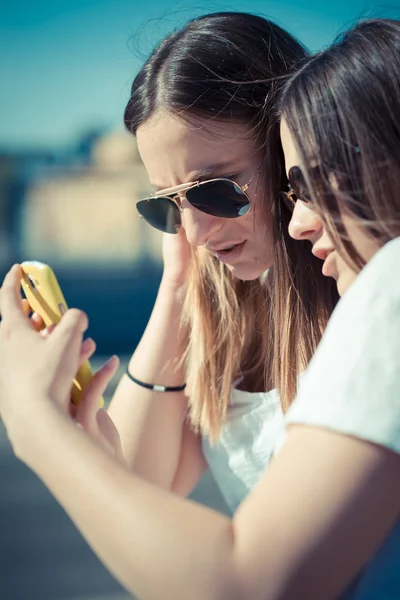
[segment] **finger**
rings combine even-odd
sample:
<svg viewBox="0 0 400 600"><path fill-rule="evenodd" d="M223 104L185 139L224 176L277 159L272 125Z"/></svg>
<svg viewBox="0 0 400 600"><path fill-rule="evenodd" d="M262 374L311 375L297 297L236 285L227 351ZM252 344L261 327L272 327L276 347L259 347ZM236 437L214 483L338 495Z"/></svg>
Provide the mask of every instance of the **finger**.
<svg viewBox="0 0 400 600"><path fill-rule="evenodd" d="M51 343L55 353L59 355L64 354L68 349L73 350L77 358L79 357L83 334L86 330L88 326L88 319L85 313L77 309L69 309L62 318L55 329L51 337Z"/></svg>
<svg viewBox="0 0 400 600"><path fill-rule="evenodd" d="M40 331L40 335L45 338L47 338L52 332L55 328L56 326L55 324L51 324L50 326Z"/></svg>
<svg viewBox="0 0 400 600"><path fill-rule="evenodd" d="M119 364L119 360L117 356L112 356L101 368L93 377L89 384L84 388L83 393L83 397L93 396L97 401L97 407L99 400L103 395L110 381L115 374L118 368Z"/></svg>
<svg viewBox="0 0 400 600"><path fill-rule="evenodd" d="M31 308L27 299L23 298L25 299L22 299L22 308L25 315L25 316L29 316L30 312L31 312Z"/></svg>
<svg viewBox="0 0 400 600"><path fill-rule="evenodd" d="M69 413L72 418L75 419L77 411L77 406L71 401L69 405Z"/></svg>
<svg viewBox="0 0 400 600"><path fill-rule="evenodd" d="M30 318L30 323L35 331L41 331L44 325L42 320L37 313L33 313ZM29 316L31 312L31 307L27 299L23 297L22 302L22 308L23 312L26 317L30 317Z"/></svg>
<svg viewBox="0 0 400 600"><path fill-rule="evenodd" d="M49 354L49 359L51 363L57 365L54 375L54 387L53 392L58 398L58 394L64 395L64 390L72 385L73 380L79 367L80 353L83 335L88 325L88 321L87 317L83 312L76 309L72 309L67 311L52 333L49 337L46 344Z"/></svg>
<svg viewBox="0 0 400 600"><path fill-rule="evenodd" d="M92 338L87 338L81 345L80 355L81 361L80 366L87 360L92 356L96 349L96 344ZM45 328L40 330L40 335L46 338L52 333L56 326L56 324L52 324Z"/></svg>
<svg viewBox="0 0 400 600"><path fill-rule="evenodd" d="M30 320L30 322L34 330L35 330L40 332L44 325L43 321L39 315L35 312L31 315ZM23 312L26 317L30 317L29 316L32 310L30 305L27 299L23 297L22 302L22 308Z"/></svg>
<svg viewBox="0 0 400 600"><path fill-rule="evenodd" d="M103 395L109 382L115 374L119 364L119 359L113 355L94 376L88 385L83 389L81 400L79 404L75 415L77 422L81 423L85 429L94 435L98 434L96 414L99 409L99 400Z"/></svg>
<svg viewBox="0 0 400 600"><path fill-rule="evenodd" d="M108 414L104 409L99 409L96 414L97 426L100 433L104 440L108 443L112 450L115 457L121 460L124 460L123 452L119 433L114 423Z"/></svg>
<svg viewBox="0 0 400 600"><path fill-rule="evenodd" d="M77 406L75 406L75 412L74 417L76 422L82 426L89 434L97 438L99 433L96 417L96 414L99 409L99 397L89 394L85 396L82 394L81 400Z"/></svg>
<svg viewBox="0 0 400 600"><path fill-rule="evenodd" d="M96 349L96 344L92 338L87 338L82 344L81 346L79 363L79 367L83 365L87 360L89 360L94 353Z"/></svg>
<svg viewBox="0 0 400 600"><path fill-rule="evenodd" d="M33 327L37 332L42 331L45 325L43 319L37 312L33 313L30 319L31 323Z"/></svg>
<svg viewBox="0 0 400 600"><path fill-rule="evenodd" d="M28 325L24 313L22 306L22 300L20 292L20 280L22 276L22 272L19 265L14 265L7 274L4 279L0 296L0 312L2 316L3 322L7 322L14 328Z"/></svg>

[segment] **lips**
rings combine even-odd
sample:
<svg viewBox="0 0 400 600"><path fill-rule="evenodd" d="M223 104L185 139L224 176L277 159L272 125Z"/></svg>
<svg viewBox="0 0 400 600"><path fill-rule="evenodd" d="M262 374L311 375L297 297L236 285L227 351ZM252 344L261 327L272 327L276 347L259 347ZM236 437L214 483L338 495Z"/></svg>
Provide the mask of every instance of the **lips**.
<svg viewBox="0 0 400 600"><path fill-rule="evenodd" d="M207 250L211 252L212 253L218 253L224 251L229 251L233 249L234 247L239 245L244 242L228 242L221 245L218 247L208 247L207 245Z"/></svg>
<svg viewBox="0 0 400 600"><path fill-rule="evenodd" d="M322 274L325 276L330 277L337 278L337 273L334 254L335 253L331 252L324 261L322 269Z"/></svg>
<svg viewBox="0 0 400 600"><path fill-rule="evenodd" d="M222 249L214 252L214 255L222 262L226 264L234 264L239 258L242 253L244 247L246 242L245 241L240 243L236 244L230 249L226 250L227 249Z"/></svg>

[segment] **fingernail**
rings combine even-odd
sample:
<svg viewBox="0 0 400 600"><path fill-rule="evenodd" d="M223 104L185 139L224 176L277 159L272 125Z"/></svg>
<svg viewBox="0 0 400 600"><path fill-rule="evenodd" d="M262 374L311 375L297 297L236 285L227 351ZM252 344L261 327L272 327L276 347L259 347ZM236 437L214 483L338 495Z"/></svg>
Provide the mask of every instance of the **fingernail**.
<svg viewBox="0 0 400 600"><path fill-rule="evenodd" d="M107 360L104 366L107 368L110 368L115 365L115 363L118 359L119 358L115 355L113 355Z"/></svg>
<svg viewBox="0 0 400 600"><path fill-rule="evenodd" d="M41 333L43 337L48 337L49 334L54 330L55 326L54 324L53 324L49 326L43 329L42 329Z"/></svg>
<svg viewBox="0 0 400 600"><path fill-rule="evenodd" d="M88 318L86 314L82 311L78 309L72 308L71 308L64 314L69 315L68 318L73 320L72 321L75 327L76 324L82 332L86 331L88 327Z"/></svg>
<svg viewBox="0 0 400 600"><path fill-rule="evenodd" d="M95 343L93 339L92 338L88 338L83 342L82 346L82 350L85 352L91 350L95 345Z"/></svg>
<svg viewBox="0 0 400 600"><path fill-rule="evenodd" d="M6 275L5 277L9 276L9 277L13 278L12 277L16 276L17 272L18 268L19 270L19 266L18 264L14 264Z"/></svg>

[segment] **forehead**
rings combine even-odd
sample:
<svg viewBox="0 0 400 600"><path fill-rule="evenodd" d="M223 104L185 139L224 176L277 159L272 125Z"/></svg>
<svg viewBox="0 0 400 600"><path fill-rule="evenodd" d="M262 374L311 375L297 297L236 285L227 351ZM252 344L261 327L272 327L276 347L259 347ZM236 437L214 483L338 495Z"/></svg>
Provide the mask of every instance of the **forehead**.
<svg viewBox="0 0 400 600"><path fill-rule="evenodd" d="M152 183L158 187L167 187L191 180L190 174L196 171L208 168L212 165L221 164L242 170L246 166L257 151L246 127L242 124L214 121L198 118L192 118L188 121L179 118L166 111L158 111L137 129L137 139L138 149Z"/></svg>

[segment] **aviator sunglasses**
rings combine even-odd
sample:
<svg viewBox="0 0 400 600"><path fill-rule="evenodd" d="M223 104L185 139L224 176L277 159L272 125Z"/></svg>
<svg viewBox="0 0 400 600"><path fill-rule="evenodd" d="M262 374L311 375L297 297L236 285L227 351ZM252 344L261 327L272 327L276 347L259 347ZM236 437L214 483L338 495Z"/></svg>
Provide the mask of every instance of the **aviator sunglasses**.
<svg viewBox="0 0 400 600"><path fill-rule="evenodd" d="M200 211L213 216L226 219L238 218L248 213L252 204L246 192L250 184L261 168L260 166L247 184L241 186L231 179L225 178L216 178L204 181L196 181L183 184L157 191L146 198L138 201L136 205L140 216L146 220L153 227L164 232L175 234L179 232L182 224L181 214L183 210L181 200L182 193L190 205Z"/></svg>

